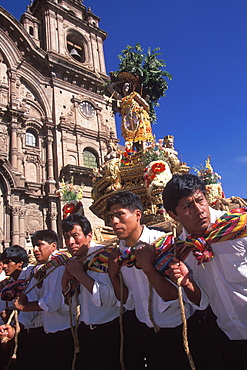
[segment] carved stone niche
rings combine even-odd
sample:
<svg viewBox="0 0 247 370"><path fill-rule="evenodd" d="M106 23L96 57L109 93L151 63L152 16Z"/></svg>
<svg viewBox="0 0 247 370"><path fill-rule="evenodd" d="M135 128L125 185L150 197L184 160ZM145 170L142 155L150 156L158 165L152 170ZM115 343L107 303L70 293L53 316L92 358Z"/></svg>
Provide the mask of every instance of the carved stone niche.
<svg viewBox="0 0 247 370"><path fill-rule="evenodd" d="M3 156L1 155L7 156L8 150L8 142L7 129L6 127L1 125L0 130L0 155Z"/></svg>
<svg viewBox="0 0 247 370"><path fill-rule="evenodd" d="M40 205L32 203L34 204L30 204L27 206L26 221L26 229L27 233L33 235L35 231L36 231L40 230L44 228L43 221L43 217L42 212L39 208L39 206Z"/></svg>

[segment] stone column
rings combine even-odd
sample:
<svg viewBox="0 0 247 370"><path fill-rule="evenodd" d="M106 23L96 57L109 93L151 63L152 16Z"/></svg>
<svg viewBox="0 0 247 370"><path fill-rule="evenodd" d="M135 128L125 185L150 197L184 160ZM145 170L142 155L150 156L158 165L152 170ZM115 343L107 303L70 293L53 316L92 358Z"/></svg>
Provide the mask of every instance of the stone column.
<svg viewBox="0 0 247 370"><path fill-rule="evenodd" d="M57 210L57 206L55 202L51 202L50 205L49 213L51 228L53 231L57 232L57 217L58 213Z"/></svg>
<svg viewBox="0 0 247 370"><path fill-rule="evenodd" d="M12 209L12 243L11 243L12 245L19 244L19 207L17 206L13 206Z"/></svg>
<svg viewBox="0 0 247 370"><path fill-rule="evenodd" d="M21 139L23 134L20 130L18 131L17 132L17 152L18 150L17 157L17 168L18 172L22 173L23 175L22 162L22 146Z"/></svg>
<svg viewBox="0 0 247 370"><path fill-rule="evenodd" d="M18 167L18 155L17 138L17 125L13 123L12 122L11 129L11 159L12 169L15 171L17 171Z"/></svg>
<svg viewBox="0 0 247 370"><path fill-rule="evenodd" d="M99 59L100 66L100 70L102 73L106 73L106 70L105 61L103 47L103 40L101 38L97 37L97 43Z"/></svg>
<svg viewBox="0 0 247 370"><path fill-rule="evenodd" d="M53 154L52 147L53 139L50 135L47 139L47 174L48 180L50 180L54 181L54 177L53 166L54 166L53 159Z"/></svg>
<svg viewBox="0 0 247 370"><path fill-rule="evenodd" d="M26 237L25 230L25 221L26 209L24 208L20 208L19 213L19 221L20 231L19 236L20 234L19 240L20 246L25 247L26 244L26 240L25 235Z"/></svg>

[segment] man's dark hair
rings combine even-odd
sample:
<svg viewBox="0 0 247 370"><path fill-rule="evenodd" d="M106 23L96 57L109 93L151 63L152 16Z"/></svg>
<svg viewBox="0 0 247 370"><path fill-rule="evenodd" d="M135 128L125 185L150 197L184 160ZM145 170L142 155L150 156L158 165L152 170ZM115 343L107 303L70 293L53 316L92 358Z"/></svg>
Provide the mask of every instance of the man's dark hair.
<svg viewBox="0 0 247 370"><path fill-rule="evenodd" d="M34 233L32 237L32 242L33 248L36 244L37 246L38 241L44 241L48 243L49 244L51 244L55 242L57 243L57 248L59 248L59 240L58 236L56 232L52 230L39 230Z"/></svg>
<svg viewBox="0 0 247 370"><path fill-rule="evenodd" d="M75 225L79 225L80 226L82 230L84 235L87 236L91 231L92 233L92 228L90 223L88 219L84 216L80 214L75 213L70 215L69 216L62 220L61 224L63 232L67 232L71 231L74 227Z"/></svg>
<svg viewBox="0 0 247 370"><path fill-rule="evenodd" d="M21 262L23 262L22 268L26 267L28 264L29 258L28 260L28 255L25 249L18 245L14 245L5 249L2 253L0 259L1 261L10 260L16 263Z"/></svg>
<svg viewBox="0 0 247 370"><path fill-rule="evenodd" d="M124 191L113 195L107 199L107 202L106 209L109 213L111 207L116 204L120 204L122 207L131 211L135 211L137 209L143 211L143 209L141 201L138 195L128 191Z"/></svg>
<svg viewBox="0 0 247 370"><path fill-rule="evenodd" d="M192 195L195 191L200 190L206 196L206 190L204 182L197 176L192 174L181 174L183 175L174 174L172 178L166 185L163 192L163 200L164 206L167 212L172 211L176 216L176 208L180 200L184 197Z"/></svg>

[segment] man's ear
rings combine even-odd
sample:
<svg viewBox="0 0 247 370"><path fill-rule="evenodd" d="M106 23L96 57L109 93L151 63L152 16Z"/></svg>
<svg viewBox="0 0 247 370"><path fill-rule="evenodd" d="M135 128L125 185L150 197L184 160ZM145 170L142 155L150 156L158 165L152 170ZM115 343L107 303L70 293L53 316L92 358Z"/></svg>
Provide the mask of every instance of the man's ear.
<svg viewBox="0 0 247 370"><path fill-rule="evenodd" d="M58 247L57 243L55 242L54 242L51 244L52 246L54 252Z"/></svg>
<svg viewBox="0 0 247 370"><path fill-rule="evenodd" d="M137 216L137 220L141 220L142 216L142 211L138 209L136 209L135 212Z"/></svg>
<svg viewBox="0 0 247 370"><path fill-rule="evenodd" d="M172 217L175 221L179 222L179 219L177 215L173 212L171 211L166 212L168 213L170 217Z"/></svg>
<svg viewBox="0 0 247 370"><path fill-rule="evenodd" d="M18 267L18 269L22 269L23 267L23 261L19 261L21 262L17 262L16 264Z"/></svg>
<svg viewBox="0 0 247 370"><path fill-rule="evenodd" d="M87 237L88 244L89 243L90 243L92 239L92 232L89 232L86 237Z"/></svg>

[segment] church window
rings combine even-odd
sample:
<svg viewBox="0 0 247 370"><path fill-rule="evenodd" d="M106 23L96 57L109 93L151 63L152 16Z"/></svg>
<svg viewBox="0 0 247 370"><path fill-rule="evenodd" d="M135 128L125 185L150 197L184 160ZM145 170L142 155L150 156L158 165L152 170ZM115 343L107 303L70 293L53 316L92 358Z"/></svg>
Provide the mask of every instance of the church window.
<svg viewBox="0 0 247 370"><path fill-rule="evenodd" d="M32 37L33 35L33 27L31 26L29 26L29 33Z"/></svg>
<svg viewBox="0 0 247 370"><path fill-rule="evenodd" d="M36 147L37 145L37 138L36 136L32 131L28 130L26 132L26 145L29 146Z"/></svg>
<svg viewBox="0 0 247 370"><path fill-rule="evenodd" d="M98 162L97 157L91 150L87 149L85 149L83 153L84 157L84 167L95 168L99 167L98 166Z"/></svg>

